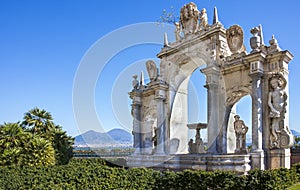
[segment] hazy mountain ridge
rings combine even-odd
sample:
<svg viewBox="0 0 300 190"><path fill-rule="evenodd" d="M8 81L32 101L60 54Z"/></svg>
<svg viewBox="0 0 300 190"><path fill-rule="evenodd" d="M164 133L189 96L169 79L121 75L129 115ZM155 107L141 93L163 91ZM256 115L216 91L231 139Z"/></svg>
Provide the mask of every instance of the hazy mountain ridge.
<svg viewBox="0 0 300 190"><path fill-rule="evenodd" d="M75 141L74 144L75 146L86 147L86 146L93 147L97 147L118 146L131 146L133 141L133 138L131 134L125 130L116 128L109 131L105 133L97 132L93 130L90 130L82 134L75 137Z"/></svg>

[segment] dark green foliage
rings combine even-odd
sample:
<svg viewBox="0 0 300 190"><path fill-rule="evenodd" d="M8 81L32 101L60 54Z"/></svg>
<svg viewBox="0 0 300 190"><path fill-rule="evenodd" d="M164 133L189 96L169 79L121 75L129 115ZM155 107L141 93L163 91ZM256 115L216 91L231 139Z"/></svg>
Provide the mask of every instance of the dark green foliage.
<svg viewBox="0 0 300 190"><path fill-rule="evenodd" d="M72 157L73 155L72 150L73 150L72 146L74 143L74 138L71 137L67 135L65 131L63 131L61 126L57 125L53 122L53 118L50 112L48 112L44 109L40 109L36 107L30 110L26 113L25 114L23 119L22 126L23 127L28 131L35 135L38 135L52 143L52 145L55 151L55 156L56 164L60 165L63 164L67 164Z"/></svg>
<svg viewBox="0 0 300 190"><path fill-rule="evenodd" d="M158 188L159 189L197 189L201 190L214 189L232 189L230 190L239 189L244 189L243 181L243 177L230 172L226 172L218 171L214 172L198 171L190 170L186 170L182 172L172 172L168 171L162 173L160 178L157 180Z"/></svg>
<svg viewBox="0 0 300 190"><path fill-rule="evenodd" d="M245 176L239 176L230 172L223 172L219 171L213 172L198 171L186 170L181 172L167 171L160 172L155 170L142 168L138 169L127 169L119 167L111 167L107 165L107 162L101 159L73 159L68 165L44 166L33 167L29 166L10 166L0 167L0 189L142 189L171 189L178 190L182 189L191 190L195 189L200 190L214 189L227 190L225 189L236 190L253 189L257 190L280 189L285 189L293 184L299 182L300 165L296 165L289 169L279 169L262 171L258 170L254 170Z"/></svg>
<svg viewBox="0 0 300 190"><path fill-rule="evenodd" d="M296 149L300 149L300 136L295 136L295 140L293 148Z"/></svg>
<svg viewBox="0 0 300 190"><path fill-rule="evenodd" d="M32 166L45 165L51 165L55 164L55 153L51 143L47 140L39 136L31 134L30 132L26 132L18 123L5 123L2 125L0 125L0 166L15 165L28 165Z"/></svg>
<svg viewBox="0 0 300 190"><path fill-rule="evenodd" d="M23 123L5 123L0 126L0 166L17 165L25 165L34 166L59 164L57 165L67 164L73 156L73 148L74 138L67 135L65 131L62 130L62 127L54 124L53 119L50 113L44 110L37 108L35 108L25 113Z"/></svg>
<svg viewBox="0 0 300 190"><path fill-rule="evenodd" d="M56 126L50 131L49 132L49 139L51 139L52 144L55 151L55 158L58 165L67 164L69 161L73 156L73 148L72 146L74 142L74 138L71 137L67 135L65 131L62 130L62 127L58 126Z"/></svg>
<svg viewBox="0 0 300 190"><path fill-rule="evenodd" d="M247 187L251 189L256 189L273 190L277 190L285 189L299 181L299 169L298 171L299 166L294 166L290 169L280 168L281 169L267 170L263 171L259 170L253 170L249 172L249 175L247 175Z"/></svg>

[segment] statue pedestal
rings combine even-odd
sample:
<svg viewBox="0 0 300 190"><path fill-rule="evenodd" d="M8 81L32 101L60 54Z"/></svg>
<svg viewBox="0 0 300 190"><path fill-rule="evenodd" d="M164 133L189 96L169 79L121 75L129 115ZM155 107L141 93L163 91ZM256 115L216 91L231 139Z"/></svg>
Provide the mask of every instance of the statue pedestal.
<svg viewBox="0 0 300 190"><path fill-rule="evenodd" d="M250 162L250 154L232 154L222 155L200 154L178 154L176 155L135 155L127 158L127 165L130 167L135 167L139 168L148 167L161 170L167 169L174 170L183 170L187 169L196 170L200 170L213 171L217 170L222 171L232 171L242 175L247 173L251 169Z"/></svg>
<svg viewBox="0 0 300 190"><path fill-rule="evenodd" d="M290 149L288 148L286 149L274 149L269 151L267 155L268 157L268 164L269 168L267 169L274 169L282 167L286 168L290 168L290 155L291 157Z"/></svg>

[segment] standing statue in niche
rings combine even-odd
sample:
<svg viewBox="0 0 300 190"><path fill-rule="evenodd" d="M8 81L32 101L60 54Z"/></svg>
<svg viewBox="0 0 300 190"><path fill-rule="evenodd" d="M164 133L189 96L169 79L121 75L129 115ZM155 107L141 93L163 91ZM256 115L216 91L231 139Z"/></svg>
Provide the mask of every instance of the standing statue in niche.
<svg viewBox="0 0 300 190"><path fill-rule="evenodd" d="M235 115L234 117L235 119L234 124L234 128L236 136L236 148L235 152L238 153L247 153L246 146L246 134L248 130L248 128L245 124L243 120L240 120L240 116L239 115Z"/></svg>
<svg viewBox="0 0 300 190"><path fill-rule="evenodd" d="M285 130L284 125L284 117L286 109L286 105L287 95L284 89L286 85L286 81L284 77L282 75L278 74L278 75L273 76L270 81L270 85L273 90L269 92L268 100L268 104L270 108L271 128L270 127L271 132L270 141L271 142L270 147L273 148L278 148L280 147L279 140L279 136L283 129L284 130Z"/></svg>
<svg viewBox="0 0 300 190"><path fill-rule="evenodd" d="M155 81L157 79L158 75L158 69L155 63L153 62L155 61L150 60L146 62L146 66L149 77L151 82Z"/></svg>

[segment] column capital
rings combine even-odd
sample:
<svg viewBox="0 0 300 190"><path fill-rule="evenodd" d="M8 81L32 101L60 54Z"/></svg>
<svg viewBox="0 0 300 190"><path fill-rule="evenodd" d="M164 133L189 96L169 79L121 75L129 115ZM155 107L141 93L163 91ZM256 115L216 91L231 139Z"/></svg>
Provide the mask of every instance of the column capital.
<svg viewBox="0 0 300 190"><path fill-rule="evenodd" d="M211 67L207 67L200 70L200 72L205 74L206 75L218 75L220 72L220 68L216 66L209 66Z"/></svg>
<svg viewBox="0 0 300 190"><path fill-rule="evenodd" d="M141 98L142 97L136 97L138 96L134 97L133 96L132 106L140 106L142 101Z"/></svg>
<svg viewBox="0 0 300 190"><path fill-rule="evenodd" d="M258 79L263 78L261 77L265 74L261 71L256 71L258 72L253 72L248 75L253 79Z"/></svg>
<svg viewBox="0 0 300 190"><path fill-rule="evenodd" d="M137 97L141 97L142 95L141 91L137 89L134 89L134 90L128 93L131 99L133 99Z"/></svg>

